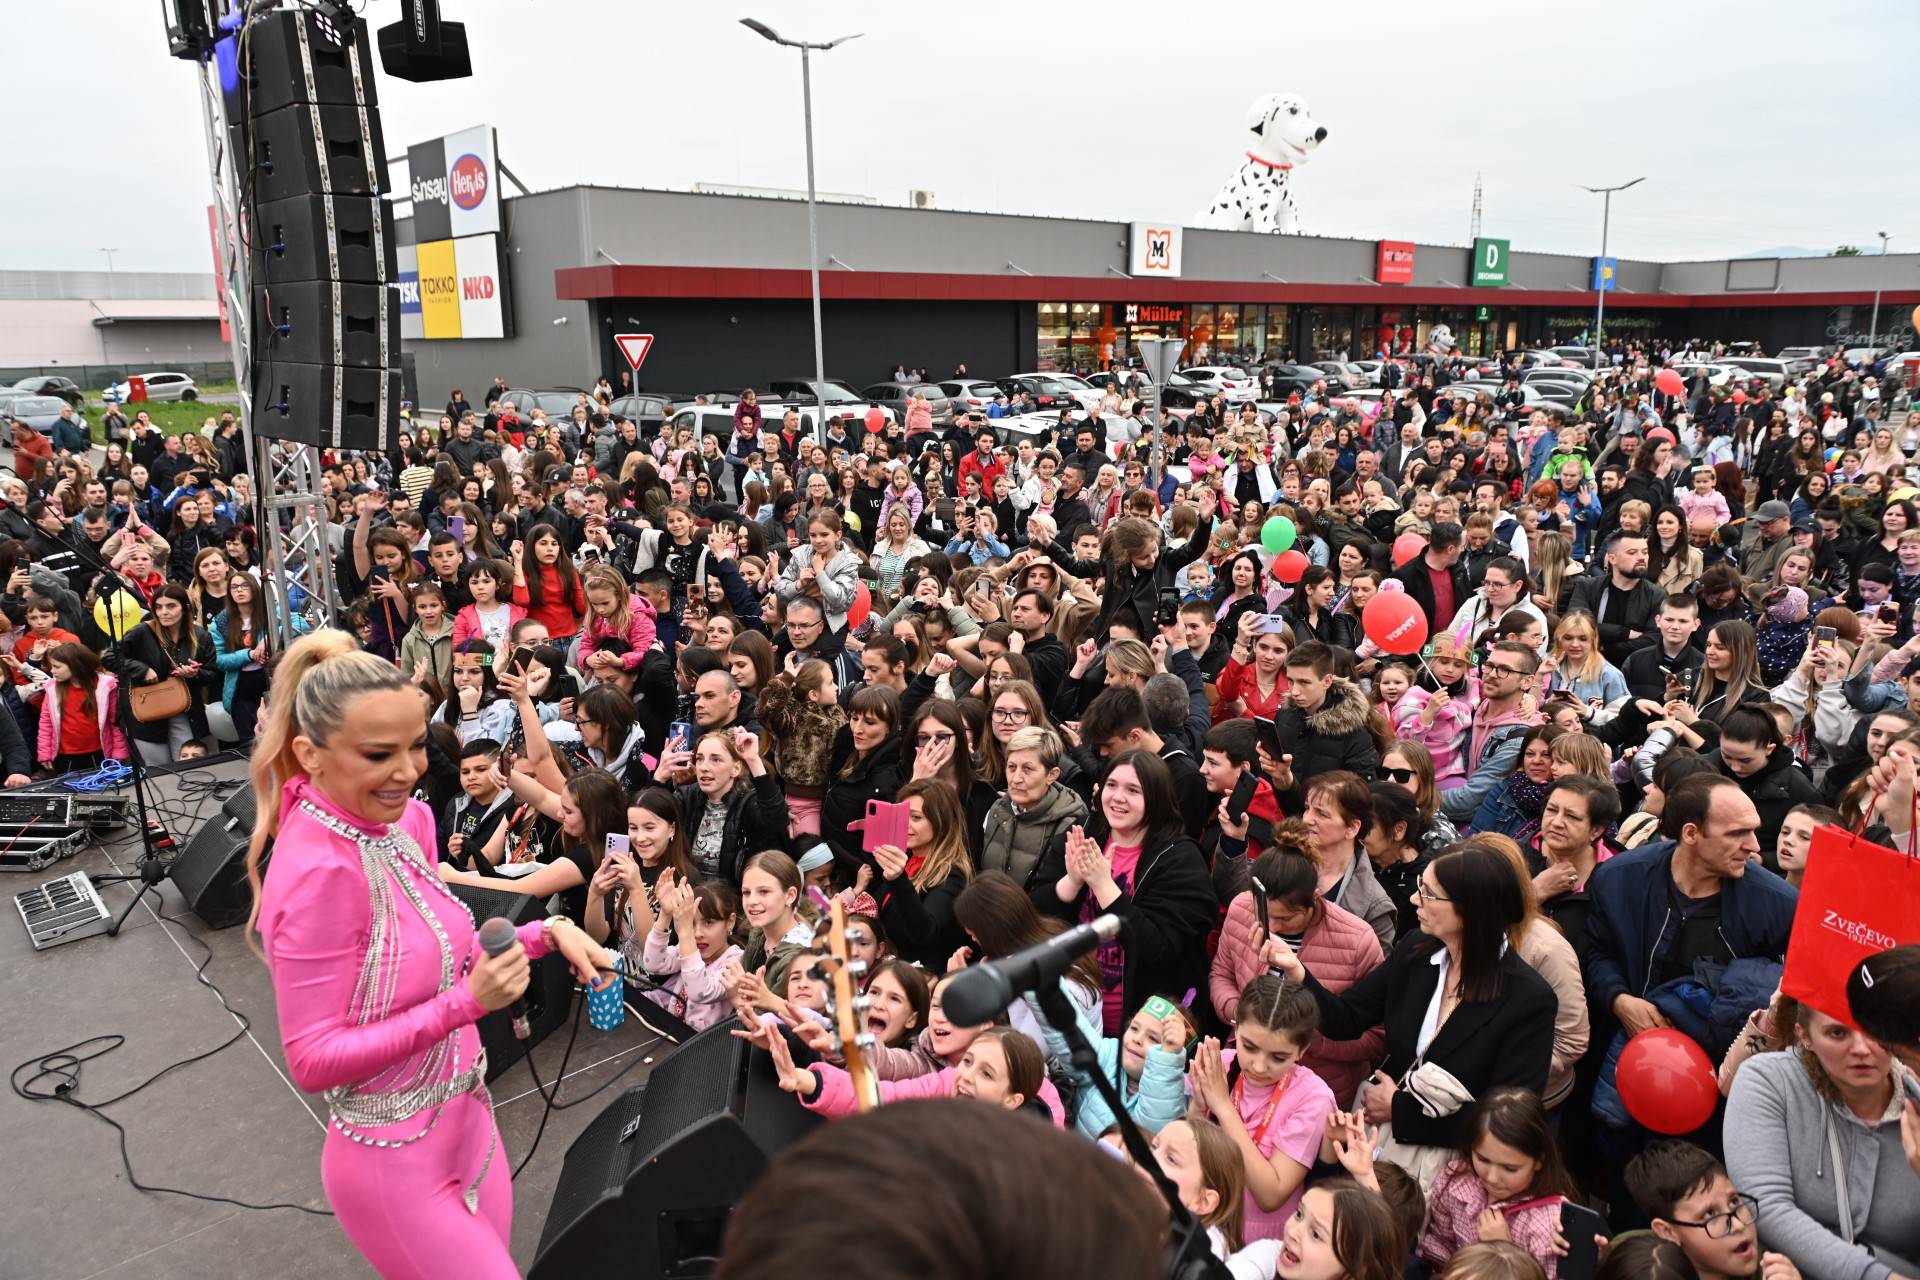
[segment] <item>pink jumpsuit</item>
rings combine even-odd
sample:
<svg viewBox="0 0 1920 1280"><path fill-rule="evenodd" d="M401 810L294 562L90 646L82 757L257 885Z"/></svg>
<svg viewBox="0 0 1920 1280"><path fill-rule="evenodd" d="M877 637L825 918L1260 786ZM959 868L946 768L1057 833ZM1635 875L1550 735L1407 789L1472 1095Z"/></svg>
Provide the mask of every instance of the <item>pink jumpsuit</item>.
<svg viewBox="0 0 1920 1280"><path fill-rule="evenodd" d="M283 789L280 824L261 900L259 926L275 987L280 1028L291 1076L303 1090L326 1091L357 1085L378 1094L388 1073L450 1041L451 1055L433 1078L448 1080L473 1068L481 1046L474 1022L484 1013L464 982L479 951L472 914L444 887L426 850L436 848L433 816L424 804L412 800L399 823L401 856L377 864L388 896L389 945L372 970L384 1015L373 1020L355 998L369 960L374 908L361 842L301 809L309 801L331 820L378 838L390 829L344 811L302 776ZM387 1125L345 1125L335 1111L322 1156L323 1184L343 1231L383 1277L460 1277L464 1280L518 1277L509 1252L512 1210L509 1158L501 1146L483 1085ZM540 923L521 925L519 939L534 959L545 953ZM414 903L415 895L434 918L451 953L451 980L443 991L442 939Z"/></svg>

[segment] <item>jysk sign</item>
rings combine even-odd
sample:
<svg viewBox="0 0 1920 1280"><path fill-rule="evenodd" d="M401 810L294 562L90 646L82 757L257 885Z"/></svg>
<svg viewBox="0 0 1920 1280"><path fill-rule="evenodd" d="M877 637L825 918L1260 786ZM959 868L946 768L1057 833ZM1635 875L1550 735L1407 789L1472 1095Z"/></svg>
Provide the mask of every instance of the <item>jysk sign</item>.
<svg viewBox="0 0 1920 1280"><path fill-rule="evenodd" d="M1503 239L1479 238L1474 241L1471 284L1476 287L1504 287L1508 282L1508 264L1510 241Z"/></svg>
<svg viewBox="0 0 1920 1280"><path fill-rule="evenodd" d="M1380 284L1408 284L1412 282L1415 262L1415 245L1411 242L1383 241L1377 242L1377 259L1376 278Z"/></svg>
<svg viewBox="0 0 1920 1280"><path fill-rule="evenodd" d="M482 125L408 148L415 240L422 244L501 230L497 179L498 171L493 127Z"/></svg>
<svg viewBox="0 0 1920 1280"><path fill-rule="evenodd" d="M1131 223L1130 250L1130 275L1177 277L1181 274L1181 229L1177 224L1159 225L1143 222Z"/></svg>
<svg viewBox="0 0 1920 1280"><path fill-rule="evenodd" d="M1616 286L1617 259L1596 257L1592 261L1592 274L1590 288L1595 291L1604 292L1614 291Z"/></svg>

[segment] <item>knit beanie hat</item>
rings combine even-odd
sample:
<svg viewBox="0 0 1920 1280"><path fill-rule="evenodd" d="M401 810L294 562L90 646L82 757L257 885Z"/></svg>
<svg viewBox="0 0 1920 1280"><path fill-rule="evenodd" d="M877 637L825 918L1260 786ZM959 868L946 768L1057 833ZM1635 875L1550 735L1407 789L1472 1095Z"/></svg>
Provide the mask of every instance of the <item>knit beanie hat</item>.
<svg viewBox="0 0 1920 1280"><path fill-rule="evenodd" d="M1798 623L1807 617L1809 602L1807 594L1802 588L1789 586L1785 590L1784 595L1768 608L1767 612L1769 620L1780 623Z"/></svg>

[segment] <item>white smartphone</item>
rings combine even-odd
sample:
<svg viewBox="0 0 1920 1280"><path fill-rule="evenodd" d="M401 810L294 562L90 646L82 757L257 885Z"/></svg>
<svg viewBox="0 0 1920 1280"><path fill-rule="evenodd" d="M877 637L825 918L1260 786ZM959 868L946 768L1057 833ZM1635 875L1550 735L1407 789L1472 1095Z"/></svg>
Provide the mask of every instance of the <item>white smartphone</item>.
<svg viewBox="0 0 1920 1280"><path fill-rule="evenodd" d="M606 852L608 856L631 857L630 837L625 834L609 834L606 838Z"/></svg>

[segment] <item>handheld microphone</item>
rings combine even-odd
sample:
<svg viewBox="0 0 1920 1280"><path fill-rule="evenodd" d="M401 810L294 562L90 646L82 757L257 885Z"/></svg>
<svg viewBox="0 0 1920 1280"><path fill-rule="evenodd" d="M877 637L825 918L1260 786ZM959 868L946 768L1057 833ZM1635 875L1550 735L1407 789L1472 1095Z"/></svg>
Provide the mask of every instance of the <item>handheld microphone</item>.
<svg viewBox="0 0 1920 1280"><path fill-rule="evenodd" d="M506 918L496 916L488 919L481 925L478 936L482 947L491 958L510 950L517 940L516 929ZM516 1039L524 1041L530 1039L530 1022L524 995L513 1001L507 1010Z"/></svg>
<svg viewBox="0 0 1920 1280"><path fill-rule="evenodd" d="M1118 937L1124 922L1109 912L1056 936L1002 958L973 965L957 974L942 991L941 1000L945 1018L958 1027L978 1026L993 1021L1019 994L1050 985L1062 977L1079 957L1102 942Z"/></svg>

